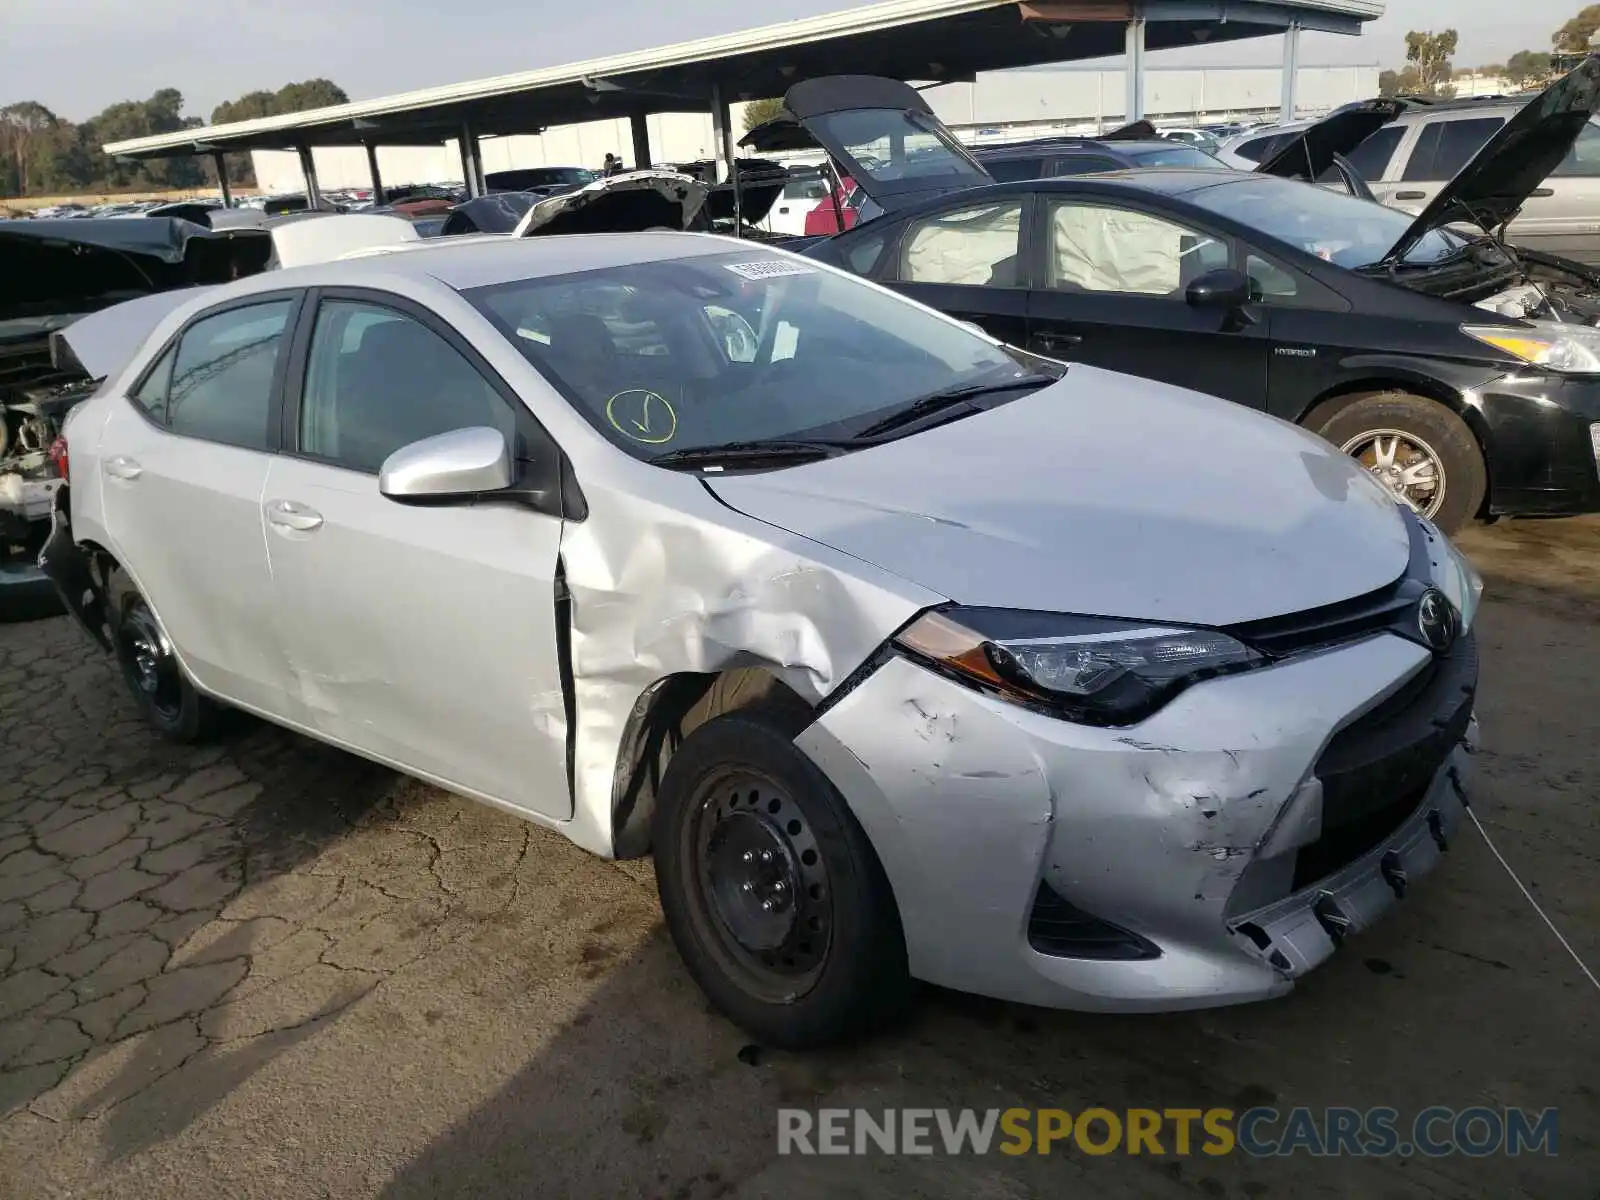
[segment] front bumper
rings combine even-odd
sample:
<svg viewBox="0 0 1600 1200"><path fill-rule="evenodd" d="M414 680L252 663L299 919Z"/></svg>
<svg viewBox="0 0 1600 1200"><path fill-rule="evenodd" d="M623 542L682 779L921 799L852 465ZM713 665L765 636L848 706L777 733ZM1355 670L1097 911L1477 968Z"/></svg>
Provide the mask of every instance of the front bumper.
<svg viewBox="0 0 1600 1200"><path fill-rule="evenodd" d="M935 984L1030 1004L1088 1010L1166 1010L1240 1003L1281 995L1348 936L1370 925L1436 864L1462 819L1476 727L1469 714L1477 660L1452 682L1424 648L1396 636L1383 634L1269 668L1196 685L1135 729L1097 729L1060 721L975 692L899 657L887 661L796 739L846 797L876 848L897 898L913 975ZM1059 918L1059 903L1129 940L1109 957L1090 936L1065 947L1040 934L1041 913ZM1451 691L1458 722L1447 730L1412 710L1441 703L1440 690ZM1394 779L1397 795L1383 795L1373 782Z"/></svg>
<svg viewBox="0 0 1600 1200"><path fill-rule="evenodd" d="M1600 380L1530 372L1500 378L1476 392L1475 401L1487 434L1485 439L1491 477L1490 512L1507 516L1543 516L1572 515L1600 511L1600 455L1591 426L1600 425Z"/></svg>

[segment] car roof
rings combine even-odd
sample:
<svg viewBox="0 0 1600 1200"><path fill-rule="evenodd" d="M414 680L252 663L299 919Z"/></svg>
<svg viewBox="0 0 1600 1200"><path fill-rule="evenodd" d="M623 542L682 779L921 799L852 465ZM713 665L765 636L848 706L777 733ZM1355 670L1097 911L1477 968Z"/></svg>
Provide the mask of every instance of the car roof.
<svg viewBox="0 0 1600 1200"><path fill-rule="evenodd" d="M972 148L974 155L981 161L992 158L1026 157L1045 152L1075 150L1089 150L1113 152L1156 150L1172 150L1172 143L1161 138L1143 139L1109 139L1090 137L1061 136Z"/></svg>
<svg viewBox="0 0 1600 1200"><path fill-rule="evenodd" d="M1085 189L1115 191L1135 190L1177 196L1247 178L1257 180L1272 178L1253 173L1211 168L1170 168L1156 167L1125 169L1086 176L1060 177L1035 182L1052 191Z"/></svg>
<svg viewBox="0 0 1600 1200"><path fill-rule="evenodd" d="M457 291L529 279L556 276L643 262L693 258L746 247L752 256L769 254L770 248L715 235L683 232L637 233L593 233L523 237L496 235L420 239L378 252L255 275L226 287L235 294L292 287L359 285L381 278L434 279Z"/></svg>

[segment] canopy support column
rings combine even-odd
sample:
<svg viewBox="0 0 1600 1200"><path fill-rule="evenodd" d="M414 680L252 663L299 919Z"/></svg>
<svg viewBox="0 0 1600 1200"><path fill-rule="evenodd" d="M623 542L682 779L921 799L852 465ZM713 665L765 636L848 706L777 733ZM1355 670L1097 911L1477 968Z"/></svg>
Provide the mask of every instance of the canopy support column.
<svg viewBox="0 0 1600 1200"><path fill-rule="evenodd" d="M652 166L652 161L648 122L646 113L636 112L630 115L634 165L635 169L642 169Z"/></svg>
<svg viewBox="0 0 1600 1200"><path fill-rule="evenodd" d="M1125 83L1126 94L1124 122L1130 123L1144 119L1145 113L1145 69L1146 23L1142 10L1136 8L1126 28Z"/></svg>
<svg viewBox="0 0 1600 1200"><path fill-rule="evenodd" d="M311 147L302 145L298 149L299 160L305 184L305 193L309 209L321 209L322 201L313 153Z"/></svg>
<svg viewBox="0 0 1600 1200"><path fill-rule="evenodd" d="M217 151L212 155L217 175L220 197L225 207L232 207L232 197L229 181L225 154L221 151Z"/></svg>
<svg viewBox="0 0 1600 1200"><path fill-rule="evenodd" d="M481 152L477 136L469 122L464 122L461 127L459 147L464 180L469 197L475 198L484 195L485 189L481 160Z"/></svg>
<svg viewBox="0 0 1600 1200"><path fill-rule="evenodd" d="M385 203L385 198L378 157L378 148L374 143L366 142L364 146L368 164L373 197L372 202L374 207L382 207Z"/></svg>
<svg viewBox="0 0 1600 1200"><path fill-rule="evenodd" d="M1286 123L1294 120L1297 104L1297 84L1299 44L1301 28L1299 22L1291 22L1284 34L1281 89L1281 120Z"/></svg>

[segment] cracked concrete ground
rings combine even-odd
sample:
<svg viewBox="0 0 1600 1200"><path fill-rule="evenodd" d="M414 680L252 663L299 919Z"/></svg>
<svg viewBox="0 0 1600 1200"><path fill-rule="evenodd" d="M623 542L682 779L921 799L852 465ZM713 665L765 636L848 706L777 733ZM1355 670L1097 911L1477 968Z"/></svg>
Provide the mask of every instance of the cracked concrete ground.
<svg viewBox="0 0 1600 1200"><path fill-rule="evenodd" d="M760 1054L705 1006L664 939L648 864L606 864L543 832L260 723L244 721L216 747L175 750L146 733L108 664L65 619L0 628L0 1197L607 1196L846 1196L1055 1197L1081 1187L1106 1197L1515 1196L1595 1198L1599 1174L1596 995L1532 914L1481 843L1469 836L1396 914L1279 1003L1168 1017L1085 1017L931 993L902 1030L850 1051L808 1056ZM1600 737L1600 522L1506 524L1462 539L1491 578L1483 624L1485 749L1476 806L1507 855L1586 959L1600 964ZM777 1107L1247 1107L1253 1104L1392 1106L1409 1115L1431 1104L1559 1107L1559 1157L1422 1160L1137 1158L795 1159L775 1155Z"/></svg>

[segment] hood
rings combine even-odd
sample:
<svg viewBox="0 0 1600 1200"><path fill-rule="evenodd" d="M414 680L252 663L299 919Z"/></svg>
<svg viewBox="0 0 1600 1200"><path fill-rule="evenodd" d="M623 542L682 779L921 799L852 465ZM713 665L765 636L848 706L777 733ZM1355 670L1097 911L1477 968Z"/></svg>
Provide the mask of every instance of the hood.
<svg viewBox="0 0 1600 1200"><path fill-rule="evenodd" d="M1430 232L1452 224L1467 222L1495 234L1514 218L1531 195L1563 161L1600 105L1600 54L1593 54L1531 101L1498 131L1417 216L1413 223L1379 265L1397 264Z"/></svg>
<svg viewBox="0 0 1600 1200"><path fill-rule="evenodd" d="M258 231L215 232L181 219L157 218L141 220L92 220L78 219L0 221L0 292L0 321L87 313L145 294L198 284L218 283L258 272L266 267L271 251L269 236Z"/></svg>
<svg viewBox="0 0 1600 1200"><path fill-rule="evenodd" d="M683 173L646 169L604 177L578 189L538 201L528 208L514 230L515 236L601 232L634 232L663 227L676 230L687 229L700 213L708 190L705 184Z"/></svg>
<svg viewBox="0 0 1600 1200"><path fill-rule="evenodd" d="M936 115L920 92L901 81L879 77L845 75L812 79L796 84L785 94L781 115L747 133L739 144L766 153L812 145L823 147L844 174L856 180L866 195L885 211L894 211L931 197L996 182Z"/></svg>
<svg viewBox="0 0 1600 1200"><path fill-rule="evenodd" d="M720 499L748 515L887 569L959 603L1225 626L1307 610L1365 594L1399 579L1410 560L1407 530L1396 505L1357 465L1326 442L1294 426L1216 398L1093 368L1072 366L1061 382L992 410L864 451L769 473L704 478ZM1229 448L1226 454L1195 454L1196 446Z"/></svg>
<svg viewBox="0 0 1600 1200"><path fill-rule="evenodd" d="M1255 170L1259 173L1311 182L1318 180L1331 168L1340 169L1343 160L1375 132L1396 119L1407 108L1403 102L1391 99L1376 99L1345 106L1322 120L1307 127L1276 148ZM1371 191L1362 180L1365 198L1372 199Z"/></svg>

